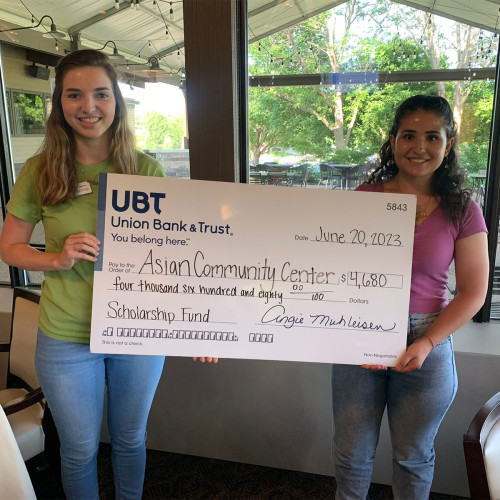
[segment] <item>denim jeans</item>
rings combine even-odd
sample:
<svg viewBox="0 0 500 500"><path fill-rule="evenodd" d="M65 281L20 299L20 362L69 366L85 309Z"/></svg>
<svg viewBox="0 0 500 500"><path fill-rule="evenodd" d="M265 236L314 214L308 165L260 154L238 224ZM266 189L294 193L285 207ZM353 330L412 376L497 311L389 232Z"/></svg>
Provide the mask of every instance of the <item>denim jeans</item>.
<svg viewBox="0 0 500 500"><path fill-rule="evenodd" d="M386 405L392 445L393 461L393 493L396 500L423 500L428 499L433 478L435 457L434 442L439 426L454 398L457 388L457 378L453 351L452 338L448 337L437 345L427 357L420 370L404 374L392 370L373 372L357 366L332 365L333 410L335 425L334 456L337 487L336 500L361 500L367 498L382 418ZM409 315L408 345L426 332L439 313Z"/></svg>
<svg viewBox="0 0 500 500"><path fill-rule="evenodd" d="M54 418L61 444L61 471L64 490L68 499L99 500L97 476L97 458L104 404L105 386L107 390L107 418L111 443L116 499L141 499L144 478L146 451L145 445L147 420L154 395L162 372L164 361L164 356L112 355L90 353L89 345L55 340L46 336L39 330L35 362L40 383Z"/></svg>

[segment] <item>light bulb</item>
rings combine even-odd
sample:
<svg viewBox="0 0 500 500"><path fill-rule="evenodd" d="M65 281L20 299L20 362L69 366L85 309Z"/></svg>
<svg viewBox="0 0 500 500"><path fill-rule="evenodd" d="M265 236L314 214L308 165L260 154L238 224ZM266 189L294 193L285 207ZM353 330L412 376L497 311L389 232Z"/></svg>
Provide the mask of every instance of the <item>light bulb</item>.
<svg viewBox="0 0 500 500"><path fill-rule="evenodd" d="M119 0L115 0L115 9L119 9Z"/></svg>

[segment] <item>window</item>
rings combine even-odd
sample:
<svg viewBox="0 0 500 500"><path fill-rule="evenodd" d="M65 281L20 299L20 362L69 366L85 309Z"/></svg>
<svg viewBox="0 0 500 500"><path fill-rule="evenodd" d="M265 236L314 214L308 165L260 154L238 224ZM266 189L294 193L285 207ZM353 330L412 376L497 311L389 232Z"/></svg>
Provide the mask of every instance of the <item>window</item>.
<svg viewBox="0 0 500 500"><path fill-rule="evenodd" d="M281 29L270 29L267 37L257 19L253 30L253 16L249 15L249 182L270 184L275 175L282 187L293 185L294 167L307 167L308 175L301 185L310 188L354 189L376 165L377 153L388 132L396 105L414 94L437 93L447 98L452 106L459 133L459 157L474 199L483 207L495 86L495 72L498 38L495 33L386 0L369 2L347 2L319 13L310 5L312 17ZM497 284L493 292L492 318L500 318L500 290ZM276 16L292 17L294 5L282 6ZM452 267L449 284L450 296L455 292L454 272ZM270 172L281 171L285 165L288 177ZM325 4L317 0L318 11Z"/></svg>
<svg viewBox="0 0 500 500"><path fill-rule="evenodd" d="M45 128L45 123L47 107L50 103L50 99L47 95L39 93L34 93L19 91L9 91L9 112L11 123L11 131L14 136L33 135L40 135L44 134Z"/></svg>

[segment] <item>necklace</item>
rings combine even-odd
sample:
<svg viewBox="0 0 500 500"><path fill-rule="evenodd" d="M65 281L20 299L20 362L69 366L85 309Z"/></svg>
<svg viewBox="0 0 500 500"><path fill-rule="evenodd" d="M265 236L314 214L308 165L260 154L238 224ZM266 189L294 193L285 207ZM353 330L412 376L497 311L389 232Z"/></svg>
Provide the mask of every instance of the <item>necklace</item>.
<svg viewBox="0 0 500 500"><path fill-rule="evenodd" d="M421 223L428 218L427 209L429 205L432 198L430 196L425 207L422 211L416 212L415 219L415 226L417 226Z"/></svg>
<svg viewBox="0 0 500 500"><path fill-rule="evenodd" d="M421 211L416 212L415 219L415 226L417 226L427 219L429 215L427 212L427 210L433 197L434 196L429 196L429 197L425 206ZM403 194L400 187L398 177L396 176L395 178L397 183L398 191L402 194Z"/></svg>

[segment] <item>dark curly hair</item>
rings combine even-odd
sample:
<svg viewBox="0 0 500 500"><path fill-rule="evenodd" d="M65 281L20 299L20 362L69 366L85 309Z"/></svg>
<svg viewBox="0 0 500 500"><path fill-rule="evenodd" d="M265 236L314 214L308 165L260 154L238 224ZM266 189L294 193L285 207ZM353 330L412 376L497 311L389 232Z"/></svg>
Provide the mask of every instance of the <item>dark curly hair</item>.
<svg viewBox="0 0 500 500"><path fill-rule="evenodd" d="M448 139L455 139L448 155L435 172L432 179L432 188L435 195L439 196L450 217L454 221L466 210L471 194L469 189L464 188L464 173L458 164L456 150L457 140L456 126L451 108L446 99L437 95L415 95L402 102L397 108L392 126L389 133L389 137L382 146L380 152L380 164L368 179L367 184L393 179L398 174L399 170L393 159L390 137L396 135L401 123L402 119L415 112L420 110L433 113L441 119Z"/></svg>

